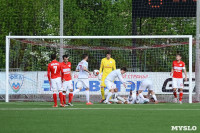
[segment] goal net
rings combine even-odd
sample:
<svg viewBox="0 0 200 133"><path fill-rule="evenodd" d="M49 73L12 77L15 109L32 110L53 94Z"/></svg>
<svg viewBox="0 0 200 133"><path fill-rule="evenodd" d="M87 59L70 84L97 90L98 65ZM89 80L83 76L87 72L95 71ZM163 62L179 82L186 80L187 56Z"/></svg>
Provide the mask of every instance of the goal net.
<svg viewBox="0 0 200 133"><path fill-rule="evenodd" d="M123 87L117 78L115 82L119 92L119 95L126 96L128 95L130 90L137 91L139 88L141 80L148 78L152 80L155 92L159 102L172 102L173 98L172 87L172 77L169 75L172 67L172 63L177 53L182 54L182 59L185 63L188 77L188 81L184 82L184 90L183 102L187 102L192 103L192 93L194 90L194 73L192 73L192 36L188 36L184 35L185 36L60 36L6 36L6 72L2 70L1 75L6 75L6 81L3 87L1 84L1 95L5 98L6 102L11 101L52 101L52 94L47 75L47 65L51 62L50 57L51 54L56 53L59 61L59 55L61 49L64 53L70 56L69 60L72 64L72 77L74 90L76 87L77 77L78 73L74 71L77 65L81 60L81 55L86 52L89 56L89 70L92 71L100 68L101 59L105 58L107 50L112 52L111 56L116 62L116 67L119 68L124 66L128 68L128 72L122 76L125 80L133 83L125 88ZM96 102L100 101L101 97L100 86L100 82L96 76L92 75L89 78L91 101ZM83 101L85 98L84 91L82 91L76 96L74 101ZM109 92L108 91L105 87L105 92ZM148 92L145 90L144 94ZM0 80L4 81L4 78Z"/></svg>

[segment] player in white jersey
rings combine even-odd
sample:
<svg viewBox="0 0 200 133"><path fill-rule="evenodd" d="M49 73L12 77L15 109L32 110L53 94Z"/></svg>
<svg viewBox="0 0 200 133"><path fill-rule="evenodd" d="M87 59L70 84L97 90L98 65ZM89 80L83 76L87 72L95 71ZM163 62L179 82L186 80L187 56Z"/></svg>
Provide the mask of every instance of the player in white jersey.
<svg viewBox="0 0 200 133"><path fill-rule="evenodd" d="M112 96L110 100L109 98L109 101L114 103L121 104L127 104L127 101L122 97L118 95L118 90L116 87L114 90L113 96Z"/></svg>
<svg viewBox="0 0 200 133"><path fill-rule="evenodd" d="M144 90L148 89L148 96L151 94L155 101L154 103L157 104L158 102L158 101L155 94L153 87L153 82L149 79L145 79L141 81L138 93L140 94L138 96L144 100L144 97L142 93Z"/></svg>
<svg viewBox="0 0 200 133"><path fill-rule="evenodd" d="M125 98L127 102L127 104L135 104L136 100L136 93L133 93L131 89L130 92L130 93L127 98Z"/></svg>
<svg viewBox="0 0 200 133"><path fill-rule="evenodd" d="M121 81L125 88L126 88L126 83L122 77L123 74L126 73L127 70L126 67L121 67L123 68L119 69L113 71L107 76L105 80L105 84L109 90L109 92L107 96L105 101L104 102L104 103L109 104L111 103L107 101L109 100L109 98L113 95L114 91L114 90L116 87L116 85L114 83L115 78L116 78L118 77L120 81Z"/></svg>
<svg viewBox="0 0 200 133"><path fill-rule="evenodd" d="M149 99L144 97L145 96L141 97L138 93L139 92L135 93L137 92L132 92L132 90L131 90L129 95L127 99L126 98L127 104L142 104L149 103Z"/></svg>
<svg viewBox="0 0 200 133"><path fill-rule="evenodd" d="M79 91L83 88L86 88L85 95L86 93L86 103L87 105L91 105L92 104L89 100L89 81L88 76L92 74L91 73L88 69L88 64L87 59L88 61L88 56L87 54L83 54L82 59L84 59L80 62L79 63L77 67L76 68L76 72L79 72L77 85L77 89L75 91L74 89L73 95L74 95L79 92L81 92Z"/></svg>
<svg viewBox="0 0 200 133"><path fill-rule="evenodd" d="M138 94L136 94L136 99L135 103L138 104L144 104L149 103L150 100L147 98L145 98L142 94L141 96L142 93Z"/></svg>

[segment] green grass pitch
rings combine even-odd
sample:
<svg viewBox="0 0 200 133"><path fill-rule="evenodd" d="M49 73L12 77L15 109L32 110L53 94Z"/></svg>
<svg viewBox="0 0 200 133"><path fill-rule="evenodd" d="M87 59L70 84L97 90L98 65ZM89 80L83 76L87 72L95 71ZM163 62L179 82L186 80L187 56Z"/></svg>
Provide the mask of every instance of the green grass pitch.
<svg viewBox="0 0 200 133"><path fill-rule="evenodd" d="M168 104L170 103L165 104L161 103L156 105L157 104L130 105L119 105L115 104L109 105L101 104L97 103L93 105L86 105L83 103L74 103L74 107L56 108L52 108L53 103L47 102L12 102L8 103L0 102L0 133L161 133L178 132L182 131L171 131L171 126L197 126L197 130L195 132L200 132L200 103L192 104ZM187 132L186 130L181 132Z"/></svg>

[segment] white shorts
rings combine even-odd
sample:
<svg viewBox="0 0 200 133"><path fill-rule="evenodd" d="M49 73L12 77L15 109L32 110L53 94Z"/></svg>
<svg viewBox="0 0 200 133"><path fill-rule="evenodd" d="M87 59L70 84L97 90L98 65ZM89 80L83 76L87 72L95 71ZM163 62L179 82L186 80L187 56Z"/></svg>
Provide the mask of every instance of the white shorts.
<svg viewBox="0 0 200 133"><path fill-rule="evenodd" d="M62 85L61 81L61 77L57 77L59 78L51 79L51 87L53 91L60 90L58 91L62 90L62 86L60 85Z"/></svg>
<svg viewBox="0 0 200 133"><path fill-rule="evenodd" d="M70 90L68 89L73 89L73 85L72 80L68 80L70 81L64 81L63 84L63 91Z"/></svg>
<svg viewBox="0 0 200 133"><path fill-rule="evenodd" d="M85 88L89 88L89 79L78 79L77 84L77 88L82 88L80 89Z"/></svg>
<svg viewBox="0 0 200 133"><path fill-rule="evenodd" d="M183 78L172 78L172 87L175 88L179 88L183 89L184 85L183 82Z"/></svg>
<svg viewBox="0 0 200 133"><path fill-rule="evenodd" d="M115 83L108 80L105 80L105 85L107 86L108 90L115 89L116 87L116 85L114 84Z"/></svg>
<svg viewBox="0 0 200 133"><path fill-rule="evenodd" d="M151 80L146 79L142 81L141 82L139 89L140 90L144 90L148 89L149 90L153 90L153 84Z"/></svg>

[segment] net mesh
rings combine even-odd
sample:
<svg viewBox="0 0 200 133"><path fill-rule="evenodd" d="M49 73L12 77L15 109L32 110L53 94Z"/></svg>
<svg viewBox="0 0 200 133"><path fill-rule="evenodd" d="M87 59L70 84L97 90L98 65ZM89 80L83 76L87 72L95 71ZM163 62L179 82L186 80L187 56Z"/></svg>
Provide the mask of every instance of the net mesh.
<svg viewBox="0 0 200 133"><path fill-rule="evenodd" d="M128 69L128 73L124 76L125 80L133 82L133 84L124 89L119 83L117 79L116 82L120 90L120 95L127 95L130 90L136 91L139 87L141 80L147 78L151 78L154 83L155 91L161 102L172 102L172 89L170 73L172 66L172 61L175 60L175 56L178 52L183 55L182 59L186 65L186 69L189 70L189 48L188 39L173 38L175 39L168 38L166 39L63 39L64 44L63 45L64 53L70 56L69 60L72 64L72 71L74 71L77 65L81 60L82 53L87 53L89 56L89 70L92 71L100 68L101 59L105 57L107 51L111 51L113 60L115 59L117 69L126 66ZM51 62L50 55L56 53L58 57L60 48L60 39L10 39L10 60L9 64L11 69L16 72L10 71L9 82L10 86L9 88L10 100L18 100L41 101L52 101L52 93L47 76L47 65ZM90 83L90 93L94 102L100 101L100 81L93 75L89 77ZM80 92L76 97L76 101L84 101L84 92ZM78 73L74 72L72 78L75 90L76 88L77 77ZM184 92L188 93L188 84L186 81ZM188 98L186 95L184 101L188 102ZM170 94L167 97L166 94Z"/></svg>
<svg viewBox="0 0 200 133"><path fill-rule="evenodd" d="M188 39L64 39L64 44L63 48L65 54L70 54L70 59L73 65L72 69L74 70L76 66L81 59L81 55L84 53L88 53L90 57L89 61L90 65L91 63L90 70L99 69L101 59L105 57L107 51L112 51L112 57L118 62L117 65L118 68L125 66L130 70L128 71L134 71L134 66L138 72L167 72L171 70L171 63L177 53L184 55L183 58L188 65L189 51ZM54 53L59 53L60 47L60 40L58 39L11 39L10 52L10 68L19 68L24 71L42 71L46 70L46 66L50 60L50 55ZM136 40L134 44L132 40ZM134 57L137 55L137 58Z"/></svg>

